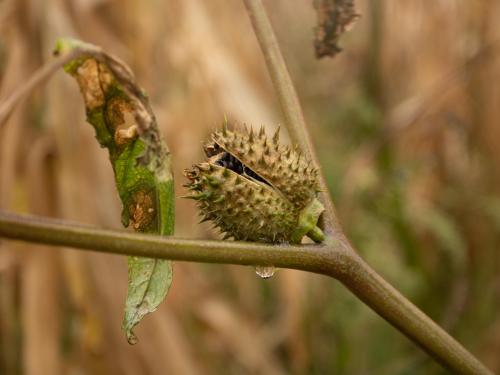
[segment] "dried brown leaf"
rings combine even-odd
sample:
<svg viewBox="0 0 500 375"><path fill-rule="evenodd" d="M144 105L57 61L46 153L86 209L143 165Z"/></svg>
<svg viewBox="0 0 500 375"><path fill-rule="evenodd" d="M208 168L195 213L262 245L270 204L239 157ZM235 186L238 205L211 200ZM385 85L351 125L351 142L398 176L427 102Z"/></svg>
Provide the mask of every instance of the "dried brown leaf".
<svg viewBox="0 0 500 375"><path fill-rule="evenodd" d="M315 40L314 45L317 59L327 56L333 57L342 50L338 45L339 39L343 33L350 30L354 23L360 16L356 13L354 0L315 0L314 5L317 11L318 23L315 32Z"/></svg>

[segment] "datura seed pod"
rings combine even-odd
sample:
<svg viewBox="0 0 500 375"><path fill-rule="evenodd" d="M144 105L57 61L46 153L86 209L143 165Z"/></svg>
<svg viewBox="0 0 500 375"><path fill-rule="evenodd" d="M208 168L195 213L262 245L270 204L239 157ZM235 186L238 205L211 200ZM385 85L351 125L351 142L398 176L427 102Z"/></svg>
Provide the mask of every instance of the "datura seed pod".
<svg viewBox="0 0 500 375"><path fill-rule="evenodd" d="M258 133L251 128L243 130L234 129L230 130L224 124L222 129L214 132L204 149L208 159L186 170L185 175L190 181L185 186L191 191L187 197L197 201L203 221L209 220L224 233L224 239L232 237L236 240L276 243L299 243L306 234L316 242L322 242L324 238L322 231L317 227L317 222L324 208L316 197L319 190L316 169L298 150L279 144L279 128L271 139L267 137L262 127Z"/></svg>

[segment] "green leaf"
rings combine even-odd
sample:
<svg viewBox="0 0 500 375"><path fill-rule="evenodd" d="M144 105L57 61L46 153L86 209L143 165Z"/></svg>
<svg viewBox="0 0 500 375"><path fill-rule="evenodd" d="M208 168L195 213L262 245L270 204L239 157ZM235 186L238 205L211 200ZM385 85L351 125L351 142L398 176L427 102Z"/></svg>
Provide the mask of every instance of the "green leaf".
<svg viewBox="0 0 500 375"><path fill-rule="evenodd" d="M108 150L115 177L116 186L122 203L122 222L125 227L131 227L136 231L161 235L172 235L174 228L174 204L173 179L171 171L171 157L166 145L160 136L154 115L151 110L147 97L137 84L129 68L123 63L114 57L105 53L98 47L71 39L60 39L56 46L56 53L62 54L77 50L82 52L65 66L65 70L77 80L84 100L88 122L94 127L97 141ZM172 262L167 260L132 257L128 258L128 290L122 327L130 344L138 342L132 330L145 315L156 310L167 294L172 281Z"/></svg>
<svg viewBox="0 0 500 375"><path fill-rule="evenodd" d="M171 262L167 261L136 257L128 257L129 276L128 291L123 326L129 343L135 344L137 340L132 330L135 325L137 325L146 314L155 311L158 305L162 302L166 295L172 281L172 275Z"/></svg>

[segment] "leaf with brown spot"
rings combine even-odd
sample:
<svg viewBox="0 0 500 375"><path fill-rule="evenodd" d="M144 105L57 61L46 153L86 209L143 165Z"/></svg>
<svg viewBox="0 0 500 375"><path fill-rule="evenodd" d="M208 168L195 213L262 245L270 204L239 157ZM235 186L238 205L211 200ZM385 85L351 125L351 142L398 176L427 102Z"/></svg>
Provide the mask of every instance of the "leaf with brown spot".
<svg viewBox="0 0 500 375"><path fill-rule="evenodd" d="M94 127L97 141L108 150L115 177L116 186L123 206L122 215L122 224L140 232L163 235L172 235L174 228L173 178L171 171L171 157L166 145L160 136L156 121L146 96L137 84L133 75L128 67L118 59L105 53L98 47L69 39L63 39L57 42L56 52L60 54L79 49L84 52L65 66L65 70L74 77L79 85L84 101L88 122ZM172 261L133 257L129 257L128 262L129 271L128 288L123 325L129 343L134 344L137 340L132 330L145 315L155 310L165 297L172 282Z"/></svg>

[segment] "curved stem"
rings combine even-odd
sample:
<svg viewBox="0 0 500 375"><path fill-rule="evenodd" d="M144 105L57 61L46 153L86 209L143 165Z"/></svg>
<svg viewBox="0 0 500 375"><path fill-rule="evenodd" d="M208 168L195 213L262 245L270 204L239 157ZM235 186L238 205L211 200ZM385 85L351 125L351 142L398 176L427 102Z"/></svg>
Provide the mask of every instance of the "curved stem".
<svg viewBox="0 0 500 375"><path fill-rule="evenodd" d="M359 298L443 365L457 373L470 374L490 374L489 370L455 340L403 296L372 269L360 258L344 236L332 202L328 193L324 176L320 174L320 185L323 191L320 198L325 208L325 231L331 243L335 237L336 250L329 254L338 260L341 253L342 265L333 265L329 275L337 278ZM319 165L298 98L274 33L261 0L243 0L245 4L262 51L282 109L291 138L310 154L318 170Z"/></svg>
<svg viewBox="0 0 500 375"><path fill-rule="evenodd" d="M315 242L317 243L321 243L324 242L325 238L323 231L318 227L316 225L314 228L310 230L307 234L307 236Z"/></svg>
<svg viewBox="0 0 500 375"><path fill-rule="evenodd" d="M0 237L53 245L72 247L109 253L176 260L261 266L273 266L307 271L322 274L338 279L358 297L387 321L398 329L443 365L456 373L469 374L492 374L476 358L381 277L352 250L348 241L343 236L336 240L328 239L325 245L287 246L276 246L259 243L183 239L139 234L133 232L108 230L51 219L11 213L0 211Z"/></svg>
<svg viewBox="0 0 500 375"><path fill-rule="evenodd" d="M421 311L372 269L360 256L346 257L347 264L344 268L347 272L336 277L361 300L392 325L409 338L444 367L457 374L493 374L484 365L451 336Z"/></svg>
<svg viewBox="0 0 500 375"><path fill-rule="evenodd" d="M249 265L274 266L315 272L336 278L376 312L406 335L446 367L457 373L470 374L492 374L478 360L382 278L359 257L343 235L322 175L319 181L323 190L321 198L325 208L325 231L329 236L325 245L293 246L282 247L263 244L226 241L201 241L137 234L129 232L97 229L92 227L66 223L52 219L18 215L0 211L0 236L8 238L60 246L65 246L110 253L188 261ZM317 160L297 96L261 0L244 0L279 97L291 138L310 154L317 167ZM8 116L12 109L31 89L53 74L56 68L80 54L87 54L88 50L75 51L75 56L64 56L42 70L15 95L0 107L0 125ZM100 51L90 51L98 55Z"/></svg>
<svg viewBox="0 0 500 375"><path fill-rule="evenodd" d="M66 55L53 60L36 70L28 80L22 84L4 101L0 105L0 129L17 105L29 94L37 87L45 82L64 65L73 59L77 58L80 53L82 52L75 50Z"/></svg>

